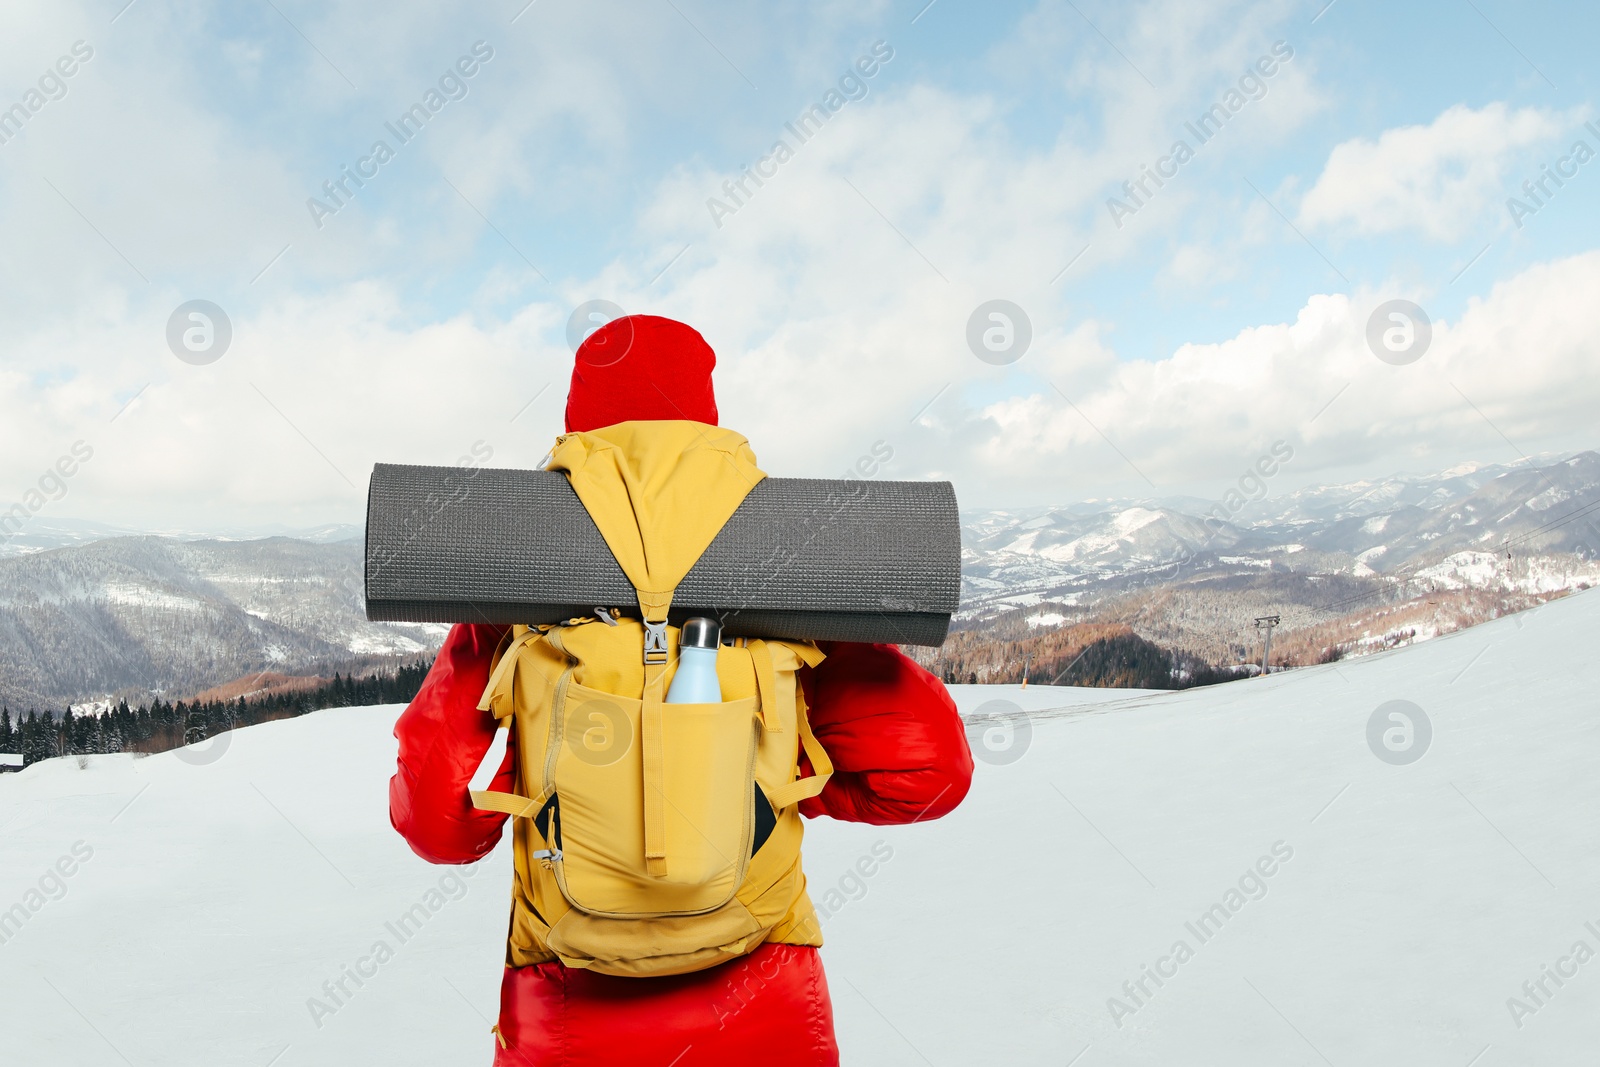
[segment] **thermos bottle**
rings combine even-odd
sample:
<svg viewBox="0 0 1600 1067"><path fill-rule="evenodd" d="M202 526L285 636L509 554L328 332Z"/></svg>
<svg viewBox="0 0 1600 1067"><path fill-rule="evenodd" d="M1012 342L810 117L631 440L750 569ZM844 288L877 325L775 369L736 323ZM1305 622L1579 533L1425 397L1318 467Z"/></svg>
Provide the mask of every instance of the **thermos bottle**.
<svg viewBox="0 0 1600 1067"><path fill-rule="evenodd" d="M686 619L680 631L678 666L665 699L665 703L720 703L722 699L716 668L717 653L720 643L720 623L715 619L696 617Z"/></svg>

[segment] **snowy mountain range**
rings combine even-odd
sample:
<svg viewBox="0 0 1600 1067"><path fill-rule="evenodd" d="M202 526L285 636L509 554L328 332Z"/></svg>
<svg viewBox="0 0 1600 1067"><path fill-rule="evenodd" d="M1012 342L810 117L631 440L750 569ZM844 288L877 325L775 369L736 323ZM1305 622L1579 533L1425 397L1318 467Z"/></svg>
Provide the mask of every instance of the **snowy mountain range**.
<svg viewBox="0 0 1600 1067"><path fill-rule="evenodd" d="M1086 608L1145 588L1188 586L1192 605L1230 595L1229 617L1315 604L1305 624L1346 610L1343 599L1402 576L1421 589L1548 593L1600 582L1600 453L1586 452L1565 458L1308 488L1234 508L1233 521L1219 520L1217 504L1195 498L1082 502L1061 506L963 514L963 622L971 623L1046 601ZM41 518L5 545L0 560L0 704L58 707L112 697L173 699L264 671L287 676L329 673L434 650L447 628L370 623L363 614L360 529L334 525L272 537L264 530L231 530L204 538L134 534L98 524ZM1166 627L1158 616L1180 608L1144 605L1138 618L1141 631L1163 642L1192 641L1188 629ZM1218 656L1234 646L1232 636L1215 640ZM1066 620L1053 614L1034 621L1054 625Z"/></svg>
<svg viewBox="0 0 1600 1067"><path fill-rule="evenodd" d="M12 707L65 705L115 695L133 700L164 693L169 700L262 670L293 675L345 671L385 658L424 653L436 647L446 627L370 623L364 617L360 540L319 543L280 537L243 541L183 541L151 536L114 538L0 560L0 701Z"/></svg>
<svg viewBox="0 0 1600 1067"><path fill-rule="evenodd" d="M112 538L149 535L185 540L209 540L228 541L257 540L270 537L284 537L320 544L361 538L364 532L360 526L348 524L327 524L311 527L290 527L283 524L271 524L242 527L221 527L214 529L140 529L79 519L43 517L31 520L18 531L0 539L0 559L14 558L52 549L92 543Z"/></svg>
<svg viewBox="0 0 1600 1067"><path fill-rule="evenodd" d="M1239 510L1249 522L1219 518L1228 510L1191 498L963 514L963 614L969 617L1047 599L1074 603L1086 593L1125 588L1133 581L1161 582L1200 572L1212 575L1297 572L1362 577L1427 575L1445 584L1488 581L1485 559L1559 557L1586 564L1600 557L1600 454L1590 451L1552 462L1455 469L1431 476L1400 475L1377 481L1307 488ZM1544 568L1546 573L1587 581L1593 568L1581 565Z"/></svg>

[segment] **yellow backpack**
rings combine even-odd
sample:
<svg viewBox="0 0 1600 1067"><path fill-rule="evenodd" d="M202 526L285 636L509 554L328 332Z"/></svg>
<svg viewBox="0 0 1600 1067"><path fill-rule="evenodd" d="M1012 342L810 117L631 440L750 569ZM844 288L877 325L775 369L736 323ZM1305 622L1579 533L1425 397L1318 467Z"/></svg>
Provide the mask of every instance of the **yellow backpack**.
<svg viewBox="0 0 1600 1067"><path fill-rule="evenodd" d="M687 420L626 423L558 438L547 468L565 473L637 593L640 618L623 617L612 607L556 625L512 628L480 703L511 730L517 792L473 791L476 807L513 814L516 878L507 962L516 967L558 958L566 966L619 975L665 975L707 968L753 950L766 941L821 944L800 864L800 800L820 793L833 768L809 727L797 671L824 658L812 643L749 639L718 649L717 670L724 702L713 704L663 704L676 665L678 630L666 622L674 590L753 486L763 478L744 436ZM810 756L813 775L798 778L801 749Z"/></svg>

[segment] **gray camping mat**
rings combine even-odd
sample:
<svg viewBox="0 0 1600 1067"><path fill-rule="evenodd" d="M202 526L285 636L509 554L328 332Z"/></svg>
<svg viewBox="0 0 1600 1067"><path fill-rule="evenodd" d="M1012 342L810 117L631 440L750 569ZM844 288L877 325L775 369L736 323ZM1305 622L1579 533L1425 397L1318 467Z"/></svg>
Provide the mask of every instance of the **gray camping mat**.
<svg viewBox="0 0 1600 1067"><path fill-rule="evenodd" d="M960 534L955 495L951 483L766 478L752 490L676 591L672 621L696 614L722 618L725 635L940 645L959 599ZM542 471L377 464L370 482L366 542L366 611L372 621L546 623L592 613L597 606L636 609L634 591L564 475Z"/></svg>

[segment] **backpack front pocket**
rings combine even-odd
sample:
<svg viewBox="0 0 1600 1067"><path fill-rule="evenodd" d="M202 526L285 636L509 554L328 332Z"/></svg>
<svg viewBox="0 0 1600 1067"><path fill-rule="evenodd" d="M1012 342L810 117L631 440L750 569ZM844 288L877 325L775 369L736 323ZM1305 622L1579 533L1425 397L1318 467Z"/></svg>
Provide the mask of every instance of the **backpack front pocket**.
<svg viewBox="0 0 1600 1067"><path fill-rule="evenodd" d="M665 705L661 721L663 811L667 858L664 876L649 875L645 861L643 744L640 701L569 683L553 708L544 785L556 793L560 856L552 866L563 896L575 908L595 916L632 917L702 914L727 904L741 884L749 861L754 830L754 767L759 727L756 698L717 703Z"/></svg>

